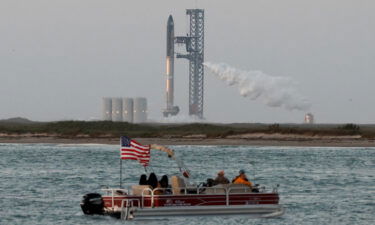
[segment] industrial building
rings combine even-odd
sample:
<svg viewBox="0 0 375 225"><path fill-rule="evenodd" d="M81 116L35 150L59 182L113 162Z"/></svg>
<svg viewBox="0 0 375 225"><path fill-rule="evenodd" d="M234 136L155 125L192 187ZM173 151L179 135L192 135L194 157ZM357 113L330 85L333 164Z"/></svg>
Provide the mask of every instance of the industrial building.
<svg viewBox="0 0 375 225"><path fill-rule="evenodd" d="M147 102L146 98L134 98L133 111L133 123L143 123L147 121Z"/></svg>
<svg viewBox="0 0 375 225"><path fill-rule="evenodd" d="M102 116L103 120L108 121L120 122L137 123L143 123L147 122L147 99L142 97L134 98L113 98L105 97L102 101Z"/></svg>
<svg viewBox="0 0 375 225"><path fill-rule="evenodd" d="M102 110L103 120L108 121L112 121L112 99L110 98L103 98L102 103Z"/></svg>
<svg viewBox="0 0 375 225"><path fill-rule="evenodd" d="M124 122L133 123L133 110L134 112L133 103L133 99L131 98L123 98L123 106L122 110L123 116L123 120Z"/></svg>
<svg viewBox="0 0 375 225"><path fill-rule="evenodd" d="M122 98L112 98L112 121L119 122L123 121L122 120Z"/></svg>

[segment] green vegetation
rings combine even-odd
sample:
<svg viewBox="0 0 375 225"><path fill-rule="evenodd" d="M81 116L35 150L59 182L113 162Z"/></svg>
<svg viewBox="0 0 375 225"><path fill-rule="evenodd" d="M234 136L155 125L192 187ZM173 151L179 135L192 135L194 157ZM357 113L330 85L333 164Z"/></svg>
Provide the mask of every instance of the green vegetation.
<svg viewBox="0 0 375 225"><path fill-rule="evenodd" d="M48 122L34 122L27 120L0 120L0 133L10 135L18 135L23 134L52 136L65 138L80 137L103 138L118 137L122 135L127 135L131 137L157 138L164 137L172 137L177 138L198 135L210 138L222 138L235 135L254 133L264 133L271 134L275 133L288 134L297 134L309 136L320 135L320 136L353 135L360 135L365 138L375 138L375 125L358 125L354 124L328 125L319 124L315 125L297 124L205 124L201 123L185 124L132 124L123 122L95 121L88 122L84 121L70 121Z"/></svg>

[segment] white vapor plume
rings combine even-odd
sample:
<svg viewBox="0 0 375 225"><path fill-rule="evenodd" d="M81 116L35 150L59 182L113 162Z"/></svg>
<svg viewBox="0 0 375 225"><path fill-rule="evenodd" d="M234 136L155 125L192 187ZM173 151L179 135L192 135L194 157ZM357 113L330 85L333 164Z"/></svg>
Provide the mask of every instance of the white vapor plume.
<svg viewBox="0 0 375 225"><path fill-rule="evenodd" d="M172 116L165 118L159 121L162 123L201 123L205 122L204 120L192 115L185 115L182 114L178 115Z"/></svg>
<svg viewBox="0 0 375 225"><path fill-rule="evenodd" d="M211 71L214 76L226 82L231 86L238 86L240 94L244 97L248 97L253 100L258 99L264 102L267 106L274 107L283 107L289 110L306 110L310 107L310 103L295 90L293 81L289 77L271 76L259 71L246 71L237 69L229 66L223 63L218 64L209 62L206 62L202 64Z"/></svg>
<svg viewBox="0 0 375 225"><path fill-rule="evenodd" d="M150 119L149 122L162 123L168 123L172 124L181 123L203 123L207 122L207 121L196 116L190 115L179 114L179 115L172 116L165 118L165 117L153 119Z"/></svg>

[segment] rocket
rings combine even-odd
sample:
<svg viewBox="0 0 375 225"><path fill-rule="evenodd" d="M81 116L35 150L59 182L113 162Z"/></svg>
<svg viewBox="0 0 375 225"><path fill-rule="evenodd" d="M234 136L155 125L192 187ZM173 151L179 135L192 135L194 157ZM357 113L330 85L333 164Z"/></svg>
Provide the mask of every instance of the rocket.
<svg viewBox="0 0 375 225"><path fill-rule="evenodd" d="M173 116L179 113L179 108L180 107L172 105L174 104L174 42L175 38L174 33L174 23L172 15L170 15L167 22L167 32L166 53L166 107L163 112L164 117Z"/></svg>

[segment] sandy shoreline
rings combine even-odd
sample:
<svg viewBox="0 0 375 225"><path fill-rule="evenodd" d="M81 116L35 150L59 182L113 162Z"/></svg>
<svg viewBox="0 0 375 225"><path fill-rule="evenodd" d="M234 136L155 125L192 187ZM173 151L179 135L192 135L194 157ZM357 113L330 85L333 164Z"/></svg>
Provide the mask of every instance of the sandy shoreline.
<svg viewBox="0 0 375 225"><path fill-rule="evenodd" d="M371 139L355 138L292 138L266 138L261 138L135 138L143 144L150 144L155 143L163 145L237 145L260 146L318 146L326 147L324 146L341 147L375 147L375 140ZM57 144L111 144L115 145L119 144L119 138L69 138L47 137L0 137L0 143L46 143Z"/></svg>

